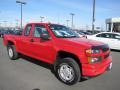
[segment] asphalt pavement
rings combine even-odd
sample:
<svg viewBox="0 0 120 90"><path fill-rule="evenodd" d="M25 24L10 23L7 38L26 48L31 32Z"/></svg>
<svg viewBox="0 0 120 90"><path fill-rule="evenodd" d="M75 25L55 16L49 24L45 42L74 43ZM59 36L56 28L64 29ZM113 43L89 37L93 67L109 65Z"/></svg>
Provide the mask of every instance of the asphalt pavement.
<svg viewBox="0 0 120 90"><path fill-rule="evenodd" d="M31 58L23 56L17 60L13 61L10 60L7 54L7 51L3 44L2 39L0 39L0 90L120 90L120 52L117 51L113 51L112 50L111 55L113 59L113 67L111 71L107 71L103 74L97 77L95 77L91 79L85 80L76 84L77 85L69 86L68 86L60 82L54 75L51 69L52 67L51 65L41 62L35 60Z"/></svg>

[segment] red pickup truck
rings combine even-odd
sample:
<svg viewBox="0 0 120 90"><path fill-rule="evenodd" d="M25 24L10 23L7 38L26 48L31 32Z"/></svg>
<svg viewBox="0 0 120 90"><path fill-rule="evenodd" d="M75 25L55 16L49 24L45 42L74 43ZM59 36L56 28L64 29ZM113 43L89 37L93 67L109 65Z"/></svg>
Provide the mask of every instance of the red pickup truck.
<svg viewBox="0 0 120 90"><path fill-rule="evenodd" d="M81 38L73 31L66 27L62 25L46 23L30 23L26 25L21 35L4 35L4 43L7 48L9 58L13 60L17 59L19 56L19 54L23 54L42 61L53 65L54 67L55 74L59 80L68 85L72 85L76 83L81 80L82 77L87 76L87 77L96 76L101 74L105 72L106 70L111 69L112 65L112 59L111 59L109 46L103 43L95 41L89 40L90 39Z"/></svg>

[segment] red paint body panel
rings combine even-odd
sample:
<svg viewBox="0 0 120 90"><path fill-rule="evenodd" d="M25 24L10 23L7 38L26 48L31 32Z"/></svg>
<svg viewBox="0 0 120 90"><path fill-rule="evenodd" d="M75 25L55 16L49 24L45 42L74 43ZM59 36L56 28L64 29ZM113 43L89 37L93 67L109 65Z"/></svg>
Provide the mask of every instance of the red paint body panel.
<svg viewBox="0 0 120 90"><path fill-rule="evenodd" d="M55 64L54 63L56 59L57 54L59 51L63 51L71 53L75 55L79 58L79 63L81 64L82 68L82 75L87 76L95 76L100 74L106 71L106 69L112 61L110 57L104 60L104 56L109 53L110 53L110 50L104 53L103 54L102 50L100 54L86 55L85 51L93 46L105 45L104 44L104 43L93 41L87 39L75 38L58 38L54 35L52 31L49 27L49 24L47 23L31 23L27 25L26 26L21 36L11 35L5 35L4 38L4 43L6 46L9 41L13 42L17 50L17 52L21 53L26 55L51 64ZM51 37L51 39L47 41L43 41L39 38L34 38L32 34L34 32L34 28L35 24L39 24L44 26L48 31ZM102 57L102 61L98 63L92 64L91 65L88 61L88 57L90 56L94 57L98 56L100 56ZM26 37L25 35L24 37L24 32L26 28L28 25L32 25L31 32L30 30L30 35ZM33 41L35 42L30 42L31 39L35 40Z"/></svg>
<svg viewBox="0 0 120 90"><path fill-rule="evenodd" d="M111 57L108 58L99 63L93 64L82 64L82 72L83 70L82 74L85 76L96 76L103 73L107 70L109 66L112 61Z"/></svg>

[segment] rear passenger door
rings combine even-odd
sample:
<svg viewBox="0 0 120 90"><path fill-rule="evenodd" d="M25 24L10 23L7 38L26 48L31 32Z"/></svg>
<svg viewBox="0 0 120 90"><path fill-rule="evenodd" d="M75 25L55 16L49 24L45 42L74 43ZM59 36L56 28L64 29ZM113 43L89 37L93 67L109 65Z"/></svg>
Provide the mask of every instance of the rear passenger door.
<svg viewBox="0 0 120 90"><path fill-rule="evenodd" d="M111 40L112 43L111 44L113 49L119 49L120 51L120 35L116 34L111 34L111 38L112 42Z"/></svg>
<svg viewBox="0 0 120 90"><path fill-rule="evenodd" d="M20 41L20 50L23 54L27 55L31 55L31 35L32 25L27 25L25 29L22 37Z"/></svg>

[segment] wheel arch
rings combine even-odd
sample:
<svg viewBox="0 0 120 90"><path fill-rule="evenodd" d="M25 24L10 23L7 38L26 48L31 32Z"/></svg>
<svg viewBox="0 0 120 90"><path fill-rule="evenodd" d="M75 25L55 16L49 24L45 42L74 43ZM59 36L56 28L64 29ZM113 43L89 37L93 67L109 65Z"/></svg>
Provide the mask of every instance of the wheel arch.
<svg viewBox="0 0 120 90"><path fill-rule="evenodd" d="M78 56L72 53L64 51L58 51L56 57L55 66L54 64L54 68L56 71L55 67L56 67L59 60L61 60L61 58L64 58L69 57L75 60L79 66L81 73L82 75L82 66L80 60Z"/></svg>
<svg viewBox="0 0 120 90"><path fill-rule="evenodd" d="M9 40L7 41L7 45L15 45L15 43L13 41Z"/></svg>
<svg viewBox="0 0 120 90"><path fill-rule="evenodd" d="M14 45L16 49L17 52L18 50L18 49L15 42L11 40L8 40L7 42L7 46L10 45Z"/></svg>

